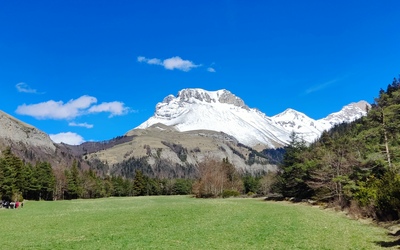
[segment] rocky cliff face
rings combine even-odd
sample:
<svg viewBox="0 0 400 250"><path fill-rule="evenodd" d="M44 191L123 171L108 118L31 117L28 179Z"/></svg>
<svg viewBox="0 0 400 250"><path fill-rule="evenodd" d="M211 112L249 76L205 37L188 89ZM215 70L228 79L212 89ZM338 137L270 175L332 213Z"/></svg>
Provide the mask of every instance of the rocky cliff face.
<svg viewBox="0 0 400 250"><path fill-rule="evenodd" d="M221 103L230 104L234 106L248 109L243 100L233 94L229 91L224 89L216 91L208 91L201 89L182 89L178 94L176 100L180 103L186 102L187 103L196 103L200 102L211 103ZM176 97L170 95L166 103L171 102Z"/></svg>
<svg viewBox="0 0 400 250"><path fill-rule="evenodd" d="M10 142L24 144L27 146L40 147L44 150L49 153L54 153L56 149L55 145L47 134L30 125L27 124L7 114L0 110L0 139L3 143L7 141Z"/></svg>
<svg viewBox="0 0 400 250"><path fill-rule="evenodd" d="M1 156L1 151L8 147L10 147L13 153L28 163L35 164L40 161L48 162L55 168L65 168L71 166L74 159L75 160L80 161L82 168L87 169L90 167L80 158L81 154L77 154L70 146L63 144L55 144L46 133L7 114L0 110L0 154Z"/></svg>

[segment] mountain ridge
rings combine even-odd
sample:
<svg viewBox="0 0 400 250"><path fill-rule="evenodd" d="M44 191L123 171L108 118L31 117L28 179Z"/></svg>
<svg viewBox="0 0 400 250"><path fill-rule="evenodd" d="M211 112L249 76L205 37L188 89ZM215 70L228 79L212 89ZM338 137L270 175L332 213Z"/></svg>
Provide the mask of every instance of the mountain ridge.
<svg viewBox="0 0 400 250"><path fill-rule="evenodd" d="M156 105L156 109L154 115L134 129L143 129L151 126L157 123L161 123L175 128L179 131L188 131L202 129L224 132L235 137L243 144L253 147L258 145L273 148L281 147L289 143L291 133L295 132L307 142L310 143L316 140L324 130L328 130L336 124L352 121L366 115L366 109L369 104L365 101L360 101L356 103L351 103L345 106L339 111L331 114L324 118L317 120L312 119L305 114L290 108L275 116L269 117L258 109L248 107L243 100L227 90L208 91L200 88L194 88L192 89L184 89L178 92L177 96L169 95Z"/></svg>

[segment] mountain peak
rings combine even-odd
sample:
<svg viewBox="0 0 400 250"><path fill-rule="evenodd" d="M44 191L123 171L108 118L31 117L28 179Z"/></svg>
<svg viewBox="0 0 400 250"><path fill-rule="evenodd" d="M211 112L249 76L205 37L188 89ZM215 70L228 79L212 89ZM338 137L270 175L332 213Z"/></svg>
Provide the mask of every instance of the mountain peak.
<svg viewBox="0 0 400 250"><path fill-rule="evenodd" d="M272 117L277 120L287 119L288 121L289 119L292 120L305 119L303 118L312 119L308 117L308 116L301 112L295 110L291 108L287 108L286 110L281 113L278 114Z"/></svg>
<svg viewBox="0 0 400 250"><path fill-rule="evenodd" d="M358 108L366 112L371 106L369 103L363 100L360 101L356 103L355 102L351 103L348 105L343 108L350 106L348 107L353 107Z"/></svg>
<svg viewBox="0 0 400 250"><path fill-rule="evenodd" d="M206 103L220 103L231 104L235 106L244 108L248 109L243 100L233 94L229 91L225 89L214 91L208 91L203 89L197 88L187 88L189 89L184 89L179 92L176 98L181 102L192 103L197 103L201 102ZM169 102L173 100L174 96L169 95L165 101Z"/></svg>
<svg viewBox="0 0 400 250"><path fill-rule="evenodd" d="M320 120L322 123L329 124L329 126L333 126L333 125L345 122L351 122L367 114L367 109L371 107L371 105L367 102L363 100L360 101L351 103L345 106L338 112L333 113L327 116L327 117Z"/></svg>
<svg viewBox="0 0 400 250"><path fill-rule="evenodd" d="M192 89L184 89L178 92L177 99L183 102L185 102L192 103L197 101L210 103L212 102L216 102L215 92L207 91L202 89L196 88Z"/></svg>
<svg viewBox="0 0 400 250"><path fill-rule="evenodd" d="M291 108L287 108L286 110L279 114L278 115L278 116L284 114L299 114L300 112L295 110Z"/></svg>

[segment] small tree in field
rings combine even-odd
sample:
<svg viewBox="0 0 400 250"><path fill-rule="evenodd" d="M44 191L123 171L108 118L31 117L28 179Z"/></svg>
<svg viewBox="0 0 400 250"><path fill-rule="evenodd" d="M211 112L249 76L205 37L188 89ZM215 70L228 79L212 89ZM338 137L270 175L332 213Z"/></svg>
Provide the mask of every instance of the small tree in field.
<svg viewBox="0 0 400 250"><path fill-rule="evenodd" d="M259 193L263 195L267 195L273 191L273 188L277 181L277 174L273 172L269 172L261 178L259 182L259 188L258 193Z"/></svg>
<svg viewBox="0 0 400 250"><path fill-rule="evenodd" d="M194 183L193 188L193 193L198 197L217 197L223 194L224 190L230 190L238 193L242 191L243 184L234 166L226 159L221 162L214 159L209 159L199 164L199 179Z"/></svg>

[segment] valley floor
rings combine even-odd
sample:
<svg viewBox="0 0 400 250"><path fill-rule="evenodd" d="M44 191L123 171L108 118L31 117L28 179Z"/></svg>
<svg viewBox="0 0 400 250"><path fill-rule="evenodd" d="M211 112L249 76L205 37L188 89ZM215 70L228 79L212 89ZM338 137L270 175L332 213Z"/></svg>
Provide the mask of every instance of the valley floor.
<svg viewBox="0 0 400 250"><path fill-rule="evenodd" d="M261 199L240 198L224 199L197 199L186 196L152 196L148 197L108 198L102 199L40 202L26 201L23 209L0 209L2 228L0 233L1 245L3 249L147 249L317 249L379 249L383 247L398 249L396 238L392 236L383 228L353 220L334 212L304 205L281 202L266 202Z"/></svg>

